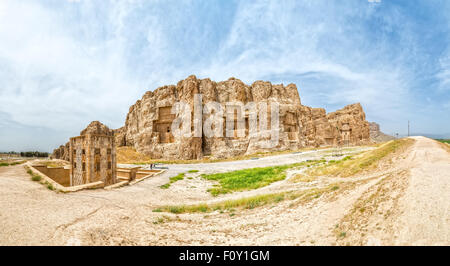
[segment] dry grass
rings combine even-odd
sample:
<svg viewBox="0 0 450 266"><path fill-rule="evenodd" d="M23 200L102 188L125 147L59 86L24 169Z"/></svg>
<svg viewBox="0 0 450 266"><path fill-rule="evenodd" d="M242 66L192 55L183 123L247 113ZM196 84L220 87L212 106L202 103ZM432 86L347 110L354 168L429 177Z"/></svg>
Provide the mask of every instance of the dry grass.
<svg viewBox="0 0 450 266"><path fill-rule="evenodd" d="M117 147L116 150L117 163L127 164L131 164L138 163L147 162L151 163L151 157L138 152L133 148L132 147L128 147L124 146L126 147Z"/></svg>
<svg viewBox="0 0 450 266"><path fill-rule="evenodd" d="M337 192L340 188L340 186L333 184L323 188L316 188L299 191L290 191L275 193L258 195L254 196L237 199L229 200L211 204L204 203L193 205L179 205L165 206L152 210L155 212L169 212L178 214L181 213L202 213L218 211L222 212L226 210L227 211L233 212L235 208L246 209L250 209L280 202L286 200L298 200L297 204L304 204L323 195L324 193Z"/></svg>
<svg viewBox="0 0 450 266"><path fill-rule="evenodd" d="M439 142L438 142L441 147L445 150L449 152L450 152L450 143L441 141Z"/></svg>
<svg viewBox="0 0 450 266"><path fill-rule="evenodd" d="M0 162L0 167L5 166L12 166L20 164L27 162L23 160L24 161L10 160L4 160Z"/></svg>
<svg viewBox="0 0 450 266"><path fill-rule="evenodd" d="M401 139L390 141L378 147L377 149L365 152L353 158L348 156L339 161L329 161L326 165L307 170L305 174L309 176L333 176L348 177L365 171L374 169L382 159L386 158L388 155L405 150L415 142L411 139Z"/></svg>
<svg viewBox="0 0 450 266"><path fill-rule="evenodd" d="M316 180L317 178L318 177L303 175L305 174L297 174L291 178L290 181L295 183L300 182L311 182Z"/></svg>
<svg viewBox="0 0 450 266"><path fill-rule="evenodd" d="M392 218L394 213L398 208L398 200L403 194L408 184L408 178L407 180L408 171L402 171L389 174L384 177L368 190L363 193L355 202L352 209L345 215L335 227L334 232L338 244L365 245L368 237L365 233L371 226L373 230L379 224L375 221L386 221L385 230L393 230L388 225L388 221Z"/></svg>

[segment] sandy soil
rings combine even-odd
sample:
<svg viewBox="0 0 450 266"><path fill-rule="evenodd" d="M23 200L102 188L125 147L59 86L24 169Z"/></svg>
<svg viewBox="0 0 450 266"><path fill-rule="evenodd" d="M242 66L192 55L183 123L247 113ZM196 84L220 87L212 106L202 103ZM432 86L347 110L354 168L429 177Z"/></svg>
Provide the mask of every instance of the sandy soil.
<svg viewBox="0 0 450 266"><path fill-rule="evenodd" d="M280 155L255 160L189 165L170 165L166 174L129 186L109 191L101 190L91 190L74 193L55 193L37 182L32 182L22 166L0 167L0 244L5 245L450 245L450 153L433 140L421 137L415 137L416 142L404 153L398 154L376 172L350 178L322 178L310 183L293 183L288 180L278 182L261 189L230 194L214 198L205 190L213 184L198 177L199 173L186 175L191 177L175 183L166 191L158 187L167 182L169 177L191 169L199 169L201 173L289 163L330 156L330 151L323 150L299 154ZM169 204L187 204L216 201L276 191L295 190L324 186L335 183L339 184L340 189L323 195L311 201L287 200L271 205L252 209L196 214L175 214L152 212L158 206Z"/></svg>

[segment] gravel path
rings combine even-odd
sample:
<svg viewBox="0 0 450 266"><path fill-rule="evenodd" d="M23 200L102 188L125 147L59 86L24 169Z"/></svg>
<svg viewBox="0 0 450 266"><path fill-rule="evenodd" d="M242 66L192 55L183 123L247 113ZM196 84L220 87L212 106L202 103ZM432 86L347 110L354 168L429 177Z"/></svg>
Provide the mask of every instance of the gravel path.
<svg viewBox="0 0 450 266"><path fill-rule="evenodd" d="M429 139L421 137L416 137L417 143L413 148L410 154L411 166L409 185L400 201L399 207L402 211L398 219L397 227L399 233L393 244L404 245L450 245L450 156L438 143Z"/></svg>

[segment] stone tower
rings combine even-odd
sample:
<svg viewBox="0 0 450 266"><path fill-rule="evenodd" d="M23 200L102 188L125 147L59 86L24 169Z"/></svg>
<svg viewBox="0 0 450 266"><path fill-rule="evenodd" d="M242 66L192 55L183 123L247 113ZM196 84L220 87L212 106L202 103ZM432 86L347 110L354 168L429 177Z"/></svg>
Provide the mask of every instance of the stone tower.
<svg viewBox="0 0 450 266"><path fill-rule="evenodd" d="M114 135L112 131L98 121L93 121L88 127L88 128L82 131L80 136L74 137L70 139L70 161L71 165L70 180L70 185L73 186L85 184L99 181L103 181L105 186L116 183L116 152Z"/></svg>

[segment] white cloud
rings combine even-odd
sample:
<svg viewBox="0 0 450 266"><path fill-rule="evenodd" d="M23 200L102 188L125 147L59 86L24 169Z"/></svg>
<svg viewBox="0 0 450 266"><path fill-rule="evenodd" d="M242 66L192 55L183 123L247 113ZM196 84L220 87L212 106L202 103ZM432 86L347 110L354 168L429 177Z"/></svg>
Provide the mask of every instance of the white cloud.
<svg viewBox="0 0 450 266"><path fill-rule="evenodd" d="M440 69L437 75L436 76L438 79L440 83L440 88L443 90L449 90L450 88L450 56L444 56L442 59L441 57L439 61L440 65Z"/></svg>
<svg viewBox="0 0 450 266"><path fill-rule="evenodd" d="M9 78L8 82L3 84L0 93L0 102L2 109L8 112L14 120L31 126L48 125L52 128L59 130L70 128L79 128L81 122L85 123L102 113L112 112L110 116L101 115L109 121L118 121L112 116L120 116L123 120L124 104L137 97L136 93L126 91L130 88L142 86L130 78L122 60L123 51L119 41L113 38L105 42L91 44L82 38L71 35L72 28L68 25L63 23L61 15L48 10L33 2L6 1L1 6L9 11L4 15L0 17L0 34L2 41L0 45L0 61L3 66L0 73Z"/></svg>
<svg viewBox="0 0 450 266"><path fill-rule="evenodd" d="M238 77L249 83L264 77L274 77L282 75L297 76L315 72L319 78L315 82L323 82L325 87L321 89L315 83L308 87L301 83L296 83L300 89L300 97L308 99L302 103L318 106L330 105L339 106L361 101L371 119L384 119L401 115L407 111L410 98L406 73L401 64L395 63L375 54L390 47L377 47L361 36L360 25L348 23L344 18L366 16L369 20L373 10L350 3L342 3L309 1L302 5L294 1L284 1L277 5L272 1L242 2L227 40L222 45L213 63L201 72L201 76L211 76L218 81L233 76ZM386 27L397 22L389 17L386 21ZM378 48L375 52L364 47ZM330 51L330 47L337 48Z"/></svg>
<svg viewBox="0 0 450 266"><path fill-rule="evenodd" d="M129 106L139 99L146 90L153 90L158 86L175 83L191 74L219 81L234 76L248 83L261 79L297 83L304 104L334 108L355 102L362 102L369 119L385 122L387 128L393 131L397 122L414 108L411 89L416 77L409 63L421 55L415 46L420 37L415 33L407 16L396 7L376 12L387 3L375 5L362 1L240 1L232 12L217 5L232 5L228 1L190 1L71 1L71 3L56 1L49 5L44 2L0 0L0 107L0 112L8 117L9 121L34 128L44 125L55 132L62 132L54 143L54 147L63 142L70 136L77 133L91 120L101 120L113 128L123 125ZM437 76L444 87L450 84L449 61L441 60L442 70ZM392 44L387 35L395 35L401 47ZM376 20L376 30L367 26Z"/></svg>

